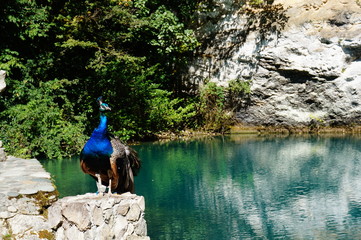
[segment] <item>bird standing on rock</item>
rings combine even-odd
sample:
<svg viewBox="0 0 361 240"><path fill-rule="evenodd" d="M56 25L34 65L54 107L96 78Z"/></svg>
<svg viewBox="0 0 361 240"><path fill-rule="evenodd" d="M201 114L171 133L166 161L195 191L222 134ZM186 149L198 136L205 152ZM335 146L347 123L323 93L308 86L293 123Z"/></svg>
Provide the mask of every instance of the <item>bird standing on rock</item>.
<svg viewBox="0 0 361 240"><path fill-rule="evenodd" d="M89 139L84 146L80 154L80 164L82 171L97 180L98 193L102 193L106 191L104 186L108 186L108 195L113 192L120 193L129 192L134 193L134 176L136 176L141 166L141 163L137 155L136 151L122 143L119 138L113 136L108 133L107 126L108 119L104 113L111 110L108 104L104 103L102 97L98 97L97 101L99 105L100 117L100 122L97 128L95 128Z"/></svg>

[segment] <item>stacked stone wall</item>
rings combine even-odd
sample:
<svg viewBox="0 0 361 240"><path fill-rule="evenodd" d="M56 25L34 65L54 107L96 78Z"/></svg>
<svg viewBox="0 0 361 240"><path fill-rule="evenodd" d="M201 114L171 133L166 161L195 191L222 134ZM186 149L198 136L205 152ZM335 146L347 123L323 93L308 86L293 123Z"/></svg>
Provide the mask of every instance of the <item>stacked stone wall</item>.
<svg viewBox="0 0 361 240"><path fill-rule="evenodd" d="M128 193L117 195L98 195L94 193L63 198L58 201L58 195L49 173L45 171L39 161L35 159L24 159L8 156L5 161L0 162L0 239L25 240L50 239L67 240L109 239L130 240L148 240L146 222L144 218L145 203L144 197Z"/></svg>
<svg viewBox="0 0 361 240"><path fill-rule="evenodd" d="M145 202L143 197L128 193L117 195L100 195L88 193L88 194L63 198L58 201L49 208L48 215L50 227L54 230L57 239L71 240L72 239L125 239L134 239L144 240L148 239L146 222L144 218Z"/></svg>

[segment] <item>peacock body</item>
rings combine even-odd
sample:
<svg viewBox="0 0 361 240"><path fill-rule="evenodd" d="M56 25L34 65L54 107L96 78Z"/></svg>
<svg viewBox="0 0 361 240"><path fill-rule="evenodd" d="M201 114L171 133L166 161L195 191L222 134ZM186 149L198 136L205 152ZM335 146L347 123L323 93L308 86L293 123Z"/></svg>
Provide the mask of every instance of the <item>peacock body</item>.
<svg viewBox="0 0 361 240"><path fill-rule="evenodd" d="M119 193L129 192L134 193L134 176L136 176L141 166L140 161L135 151L120 141L120 139L109 134L107 129L108 121L105 112L111 110L108 104L102 102L102 98L101 97L97 99L99 104L100 116L100 121L98 127L94 129L89 139L84 146L80 155L80 165L83 172L91 176L99 182L97 184L99 192L102 192L101 185L108 186L109 188L109 193L112 191Z"/></svg>

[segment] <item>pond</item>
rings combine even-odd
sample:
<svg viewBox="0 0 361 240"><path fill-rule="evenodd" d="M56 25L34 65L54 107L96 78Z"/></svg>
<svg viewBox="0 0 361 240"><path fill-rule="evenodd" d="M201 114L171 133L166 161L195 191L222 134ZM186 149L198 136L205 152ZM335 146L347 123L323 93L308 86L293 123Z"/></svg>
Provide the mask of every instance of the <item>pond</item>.
<svg viewBox="0 0 361 240"><path fill-rule="evenodd" d="M148 234L152 239L215 239L361 239L361 138L356 136L338 137L269 137L233 135L229 136L186 141L175 141L164 143L144 143L133 147L138 151L144 165L136 180L136 194L145 196ZM61 196L73 195L96 191L94 180L80 171L78 159L67 159L59 161L44 161L45 168L52 173Z"/></svg>

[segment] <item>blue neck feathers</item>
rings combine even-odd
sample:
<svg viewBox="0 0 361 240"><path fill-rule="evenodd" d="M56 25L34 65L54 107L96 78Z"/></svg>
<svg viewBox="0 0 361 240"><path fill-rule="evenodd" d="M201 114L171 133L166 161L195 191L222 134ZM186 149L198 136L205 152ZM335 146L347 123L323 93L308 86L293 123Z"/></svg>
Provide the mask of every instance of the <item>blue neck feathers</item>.
<svg viewBox="0 0 361 240"><path fill-rule="evenodd" d="M108 120L107 115L106 117L104 113L100 113L100 121L98 126L94 131L93 133L96 132L102 135L106 135L108 131Z"/></svg>
<svg viewBox="0 0 361 240"><path fill-rule="evenodd" d="M103 113L101 113L100 116L100 122L97 128L95 129L94 130L91 137L96 137L101 138L106 136L107 134L107 123L108 121L106 115Z"/></svg>
<svg viewBox="0 0 361 240"><path fill-rule="evenodd" d="M100 122L97 128L92 133L90 138L85 145L83 149L82 155L84 156L93 157L109 157L113 151L111 143L108 135L107 128L107 118L104 113L100 113Z"/></svg>

